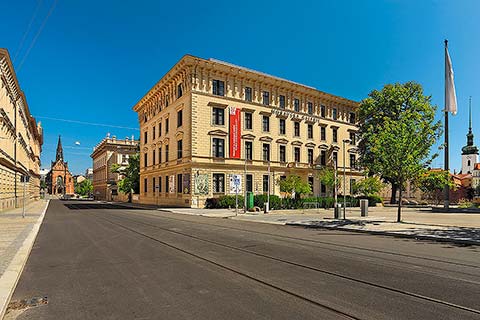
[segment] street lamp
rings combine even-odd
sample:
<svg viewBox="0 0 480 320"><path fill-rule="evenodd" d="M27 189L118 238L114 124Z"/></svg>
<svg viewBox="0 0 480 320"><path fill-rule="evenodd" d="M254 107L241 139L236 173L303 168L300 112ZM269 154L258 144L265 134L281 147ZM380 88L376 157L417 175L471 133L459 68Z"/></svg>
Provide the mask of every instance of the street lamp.
<svg viewBox="0 0 480 320"><path fill-rule="evenodd" d="M343 212L343 219L345 219L346 207L346 150L345 145L346 143L350 143L350 141L349 139L345 139L341 142L343 142L343 176L344 180L343 185L343 203L344 201L343 207L344 205Z"/></svg>

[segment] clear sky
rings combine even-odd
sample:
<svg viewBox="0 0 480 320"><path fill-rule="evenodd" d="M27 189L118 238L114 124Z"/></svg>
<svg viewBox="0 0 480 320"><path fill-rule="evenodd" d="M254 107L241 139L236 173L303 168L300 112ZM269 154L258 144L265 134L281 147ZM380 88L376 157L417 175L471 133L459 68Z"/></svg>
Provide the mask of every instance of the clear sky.
<svg viewBox="0 0 480 320"><path fill-rule="evenodd" d="M13 58L20 84L26 95L32 114L43 122L45 142L42 157L42 167L48 168L54 156L58 135L62 135L65 156L74 175L93 165L89 156L93 147L109 132L120 138L139 134L133 129L86 125L47 119L54 118L138 128L138 120L131 107L186 53L206 58L215 58L315 87L320 90L360 101L373 89L380 89L385 83L416 81L423 85L426 93L432 95L434 104L439 106L438 115L443 107L444 73L443 39L448 38L454 68L459 112L450 121L451 150L450 157L451 168L459 170L461 166L460 149L465 144L468 125L468 96L473 96L473 117L475 141L478 145L480 134L479 108L480 104L480 1L472 0L445 1L419 0L359 1L233 1L158 1L24 0L20 1L0 0L0 46L8 49ZM443 167L443 153L433 165Z"/></svg>

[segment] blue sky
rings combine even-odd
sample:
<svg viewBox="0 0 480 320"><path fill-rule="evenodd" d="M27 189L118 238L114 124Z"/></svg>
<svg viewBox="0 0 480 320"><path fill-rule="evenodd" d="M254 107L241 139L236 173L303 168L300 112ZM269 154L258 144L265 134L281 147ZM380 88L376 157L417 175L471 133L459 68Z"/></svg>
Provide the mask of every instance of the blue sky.
<svg viewBox="0 0 480 320"><path fill-rule="evenodd" d="M45 142L42 157L42 167L48 168L54 156L58 134L62 135L65 156L73 173L81 173L91 165L90 151L108 132L120 138L138 134L137 130L85 125L51 120L46 118L56 118L137 128L139 124L131 106L186 53L206 58L212 57L312 86L324 91L359 101L373 89L378 89L387 83L415 80L423 85L426 93L432 95L434 104L443 107L444 73L443 39L448 38L454 67L459 113L450 120L451 151L450 158L451 168L459 170L461 165L460 150L465 143L468 124L468 96L473 96L475 143L480 135L480 123L477 110L480 105L480 65L477 60L480 55L480 1L472 0L451 1L407 0L373 1L227 1L210 2L200 1L148 1L30 0L16 1L0 0L1 47L7 48L13 58L20 84L26 95L32 114L43 122ZM35 18L22 46L22 39L35 12ZM443 166L443 153L433 165Z"/></svg>

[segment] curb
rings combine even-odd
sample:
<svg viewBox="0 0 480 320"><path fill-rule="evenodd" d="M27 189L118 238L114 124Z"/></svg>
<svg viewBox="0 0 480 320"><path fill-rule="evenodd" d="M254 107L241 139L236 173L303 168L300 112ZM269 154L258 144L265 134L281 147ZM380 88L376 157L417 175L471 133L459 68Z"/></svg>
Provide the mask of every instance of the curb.
<svg viewBox="0 0 480 320"><path fill-rule="evenodd" d="M35 223L32 229L20 248L15 255L0 279L0 320L4 317L9 303L25 266L39 230L50 202L50 199L49 199L42 213Z"/></svg>
<svg viewBox="0 0 480 320"><path fill-rule="evenodd" d="M470 240L457 239L447 238L443 238L425 235L414 235L398 233L383 231L363 230L342 228L343 227L329 227L325 226L309 225L298 223L285 223L285 225L309 228L313 228L333 230L338 230L348 232L365 233L374 235L391 236L389 237L406 238L420 240L426 240L431 241L452 243L462 245L475 245L480 246L480 241Z"/></svg>

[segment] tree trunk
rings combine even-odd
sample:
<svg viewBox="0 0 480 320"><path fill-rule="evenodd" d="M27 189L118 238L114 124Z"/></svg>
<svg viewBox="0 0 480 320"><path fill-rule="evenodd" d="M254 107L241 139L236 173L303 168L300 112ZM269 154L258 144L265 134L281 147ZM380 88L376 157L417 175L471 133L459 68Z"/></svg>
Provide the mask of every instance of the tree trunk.
<svg viewBox="0 0 480 320"><path fill-rule="evenodd" d="M402 198L402 189L400 186L399 191L399 196L398 207L397 218L397 222L401 222L401 214Z"/></svg>
<svg viewBox="0 0 480 320"><path fill-rule="evenodd" d="M392 183L392 192L390 202L390 204L395 204L396 202L397 185Z"/></svg>

